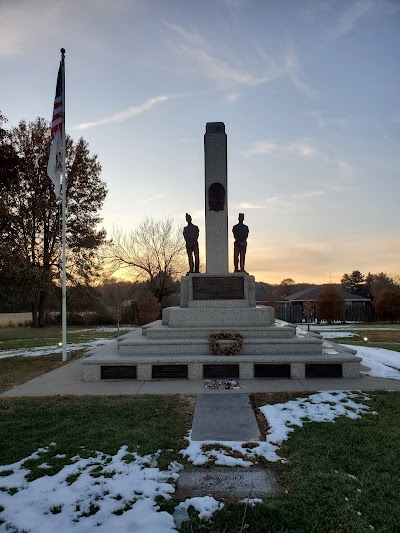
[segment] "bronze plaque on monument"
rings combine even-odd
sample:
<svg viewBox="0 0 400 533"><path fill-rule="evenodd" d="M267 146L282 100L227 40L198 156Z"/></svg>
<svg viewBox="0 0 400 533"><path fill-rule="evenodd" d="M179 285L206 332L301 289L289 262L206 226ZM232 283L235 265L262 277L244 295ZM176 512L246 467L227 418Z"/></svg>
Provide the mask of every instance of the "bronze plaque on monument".
<svg viewBox="0 0 400 533"><path fill-rule="evenodd" d="M214 300L237 299L244 299L244 278L241 276L201 276L201 277L192 277L193 300Z"/></svg>

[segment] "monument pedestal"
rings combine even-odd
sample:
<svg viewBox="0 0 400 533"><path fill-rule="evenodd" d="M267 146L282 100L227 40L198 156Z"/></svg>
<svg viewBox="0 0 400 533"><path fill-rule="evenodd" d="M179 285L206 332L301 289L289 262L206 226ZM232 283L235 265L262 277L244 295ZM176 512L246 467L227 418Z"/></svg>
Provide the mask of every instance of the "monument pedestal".
<svg viewBox="0 0 400 533"><path fill-rule="evenodd" d="M244 273L222 275L192 274L181 279L181 306L165 308L162 313L162 318L93 351L83 362L83 380L96 381L103 379L136 379L140 380L229 378L244 379L270 378L339 377L359 377L360 358L342 348L325 342L316 335L297 332L295 326L275 320L273 307L255 306L254 291L254 277ZM240 333L243 337L243 347L237 355L213 355L209 345L210 333Z"/></svg>

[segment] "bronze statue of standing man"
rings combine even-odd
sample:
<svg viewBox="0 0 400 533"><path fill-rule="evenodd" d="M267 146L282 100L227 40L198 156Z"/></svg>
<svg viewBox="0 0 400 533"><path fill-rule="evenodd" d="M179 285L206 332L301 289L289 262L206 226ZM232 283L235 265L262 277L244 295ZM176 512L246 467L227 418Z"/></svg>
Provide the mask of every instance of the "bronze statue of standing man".
<svg viewBox="0 0 400 533"><path fill-rule="evenodd" d="M239 218L238 216L239 224L234 225L232 230L235 239L234 244L234 272L245 272L245 258L247 247L247 238L249 233L249 229L247 225L243 224L244 217L244 213L239 213Z"/></svg>
<svg viewBox="0 0 400 533"><path fill-rule="evenodd" d="M192 224L192 219L190 215L186 212L186 220L188 224L183 231L183 235L186 242L186 249L188 257L189 265L189 270L188 274L193 272L198 273L199 271L199 248L198 244L199 230L198 226Z"/></svg>

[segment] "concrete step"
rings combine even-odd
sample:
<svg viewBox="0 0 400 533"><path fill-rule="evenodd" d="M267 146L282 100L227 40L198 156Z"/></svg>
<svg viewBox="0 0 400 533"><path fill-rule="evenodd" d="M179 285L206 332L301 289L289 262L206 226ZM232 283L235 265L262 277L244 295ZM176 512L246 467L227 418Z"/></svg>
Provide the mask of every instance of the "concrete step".
<svg viewBox="0 0 400 533"><path fill-rule="evenodd" d="M153 380L162 377L169 379L177 378L184 379L230 378L235 379L265 379L273 377L285 377L293 379L302 379L307 376L310 365L322 365L320 369L332 369L345 378L360 378L360 365L361 359L348 352L327 354L281 355L283 354L222 356L208 355L164 355L156 354L131 356L133 355L120 356L115 346L110 343L95 350L91 356L82 360L84 381L100 381L112 371L117 378L122 379ZM277 375L273 368L278 369L278 374L283 369L284 375ZM134 377L131 377L130 368L134 371Z"/></svg>
<svg viewBox="0 0 400 533"><path fill-rule="evenodd" d="M148 338L148 333L145 337L138 331L132 333L128 338L121 340L118 344L118 348L120 356L131 355L147 355L156 353L162 355L210 355L210 349L208 343L208 339L187 338L159 339ZM314 337L304 338L293 337L286 339L266 338L262 339L256 338L244 339L243 347L240 353L244 355L251 354L272 354L276 353L287 354L319 354L322 350L322 340Z"/></svg>
<svg viewBox="0 0 400 533"><path fill-rule="evenodd" d="M185 328L172 328L168 326L160 324L149 328L146 327L142 328L142 333L149 339L180 339L184 338L191 339L208 339L209 334L215 330L209 327ZM276 339L285 338L294 338L296 332L294 328L285 328L277 326L269 326L265 327L250 327L224 328L223 332L238 332L242 334L245 339L256 338L272 338Z"/></svg>

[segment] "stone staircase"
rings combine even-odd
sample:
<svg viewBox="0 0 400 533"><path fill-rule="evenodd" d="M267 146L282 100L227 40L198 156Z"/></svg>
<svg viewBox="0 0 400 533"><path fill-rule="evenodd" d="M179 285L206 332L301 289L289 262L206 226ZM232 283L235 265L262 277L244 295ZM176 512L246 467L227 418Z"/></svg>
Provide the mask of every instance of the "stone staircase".
<svg viewBox="0 0 400 533"><path fill-rule="evenodd" d="M221 378L250 379L270 378L339 377L354 378L359 377L360 358L354 356L355 352L322 340L319 336L296 330L295 326L274 319L274 309L269 307L194 309L171 307L163 310L163 318L119 338L88 353L83 362L83 380L96 381L103 379L134 379L141 380L164 379L198 379ZM230 332L239 333L244 337L243 347L238 355L212 355L207 338L213 332ZM228 344L233 341L220 341L221 345Z"/></svg>

